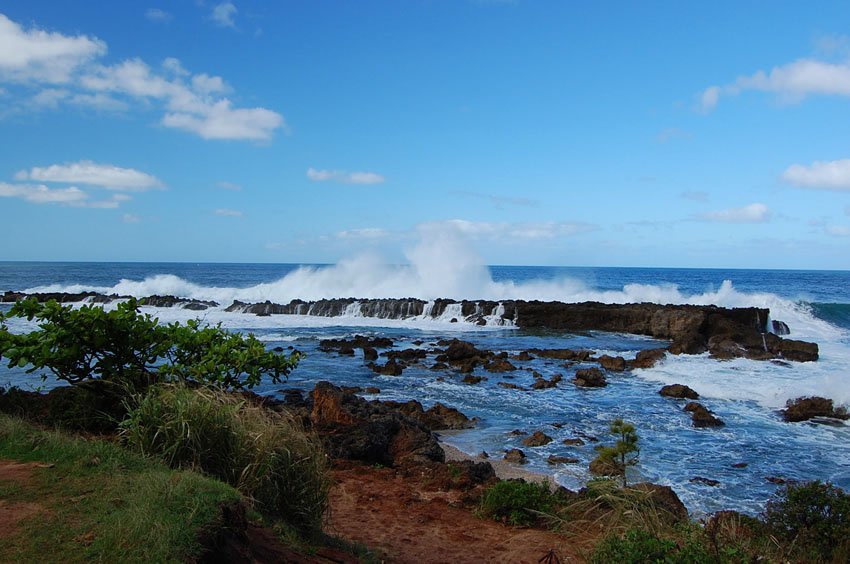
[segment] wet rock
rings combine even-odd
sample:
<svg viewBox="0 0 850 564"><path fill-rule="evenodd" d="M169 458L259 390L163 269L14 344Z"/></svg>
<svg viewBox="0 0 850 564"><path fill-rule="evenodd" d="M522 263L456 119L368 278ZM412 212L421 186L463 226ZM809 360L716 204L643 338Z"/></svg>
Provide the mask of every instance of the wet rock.
<svg viewBox="0 0 850 564"><path fill-rule="evenodd" d="M632 368L638 368L645 369L652 368L659 360L663 359L666 353L665 349L656 348L658 349L650 349L639 351L634 359L630 363Z"/></svg>
<svg viewBox="0 0 850 564"><path fill-rule="evenodd" d="M357 386L341 386L340 388L344 393L351 394L355 394L360 393L364 390L361 387Z"/></svg>
<svg viewBox="0 0 850 564"><path fill-rule="evenodd" d="M831 399L815 396L810 397L800 397L786 402L786 409L782 410L783 419L787 422L797 422L809 420L815 417L826 417L843 420L850 419L850 415L845 407L841 407L835 408Z"/></svg>
<svg viewBox="0 0 850 564"><path fill-rule="evenodd" d="M601 367L606 370L613 371L624 371L626 368L626 362L624 358L620 356L613 357L608 355L602 355L597 359Z"/></svg>
<svg viewBox="0 0 850 564"><path fill-rule="evenodd" d="M735 463L730 466L733 468L739 469L743 468L746 468L748 465L748 463L742 462L738 463Z"/></svg>
<svg viewBox="0 0 850 564"><path fill-rule="evenodd" d="M563 440L562 443L567 446L582 446L586 444L585 441L579 438L569 438Z"/></svg>
<svg viewBox="0 0 850 564"><path fill-rule="evenodd" d="M578 351L566 348L564 349L530 349L530 352L541 358L582 362L592 357L594 351L582 350Z"/></svg>
<svg viewBox="0 0 850 564"><path fill-rule="evenodd" d="M330 455L337 458L362 460L366 462L390 465L412 462L444 462L445 455L433 434L419 422L377 402L371 402L352 394L348 394L328 382L319 382L312 393L312 410L309 417L313 427L321 437Z"/></svg>
<svg viewBox="0 0 850 564"><path fill-rule="evenodd" d="M510 357L512 360L525 362L529 361L534 360L535 357L531 355L528 351L521 351L521 352Z"/></svg>
<svg viewBox="0 0 850 564"><path fill-rule="evenodd" d="M449 368L448 365L442 362L438 362L433 365L432 364L431 370L446 370Z"/></svg>
<svg viewBox="0 0 850 564"><path fill-rule="evenodd" d="M724 426L724 422L715 416L706 408L702 404L695 402L689 402L683 410L691 413L693 426L698 428L715 427L719 427Z"/></svg>
<svg viewBox="0 0 850 564"><path fill-rule="evenodd" d="M338 349L338 354L341 356L352 356L356 353L355 352L353 348L349 346L343 346Z"/></svg>
<svg viewBox="0 0 850 564"><path fill-rule="evenodd" d="M447 359L450 363L477 358L483 358L489 355L485 352L478 349L471 343L453 338L449 343L444 353Z"/></svg>
<svg viewBox="0 0 850 564"><path fill-rule="evenodd" d="M527 435L528 433L519 429L515 429L508 433L508 434L512 436L518 436Z"/></svg>
<svg viewBox="0 0 850 564"><path fill-rule="evenodd" d="M787 360L799 362L807 362L819 360L819 349L818 344L788 339L781 339L776 349L781 357Z"/></svg>
<svg viewBox="0 0 850 564"><path fill-rule="evenodd" d="M713 479L707 478L700 476L695 476L688 480L692 483L703 484L712 487L716 487L721 483L718 481Z"/></svg>
<svg viewBox="0 0 850 564"><path fill-rule="evenodd" d="M547 380L537 373L533 373L535 374L535 381L531 387L536 390L545 389L555 388L559 382L563 380L563 376L559 374L555 374L550 380Z"/></svg>
<svg viewBox="0 0 850 564"><path fill-rule="evenodd" d="M395 376L401 376L404 368L403 366L394 360L390 360L384 365L379 365L373 362L367 365L371 370L380 375Z"/></svg>
<svg viewBox="0 0 850 564"><path fill-rule="evenodd" d="M508 389L513 389L522 391L526 391L526 389L522 387L512 383L504 382L499 382L496 384L500 387Z"/></svg>
<svg viewBox="0 0 850 564"><path fill-rule="evenodd" d="M388 359L398 361L396 362L413 363L425 359L427 356L427 351L423 349L405 349L403 350L393 350L382 353L381 356L387 357Z"/></svg>
<svg viewBox="0 0 850 564"><path fill-rule="evenodd" d="M375 362L378 358L378 351L374 348L366 345L363 349L364 360L370 362Z"/></svg>
<svg viewBox="0 0 850 564"><path fill-rule="evenodd" d="M699 399L699 394L687 386L679 384L673 384L671 385L667 385L661 388L659 394L666 397L670 397L680 399Z"/></svg>
<svg viewBox="0 0 850 564"><path fill-rule="evenodd" d="M468 384L473 385L478 384L485 379L484 377L472 375L468 375L463 378L462 382Z"/></svg>
<svg viewBox="0 0 850 564"><path fill-rule="evenodd" d="M607 382L603 373L598 368L590 368L588 369L581 369L577 370L573 381L577 387L603 387L607 386Z"/></svg>
<svg viewBox="0 0 850 564"><path fill-rule="evenodd" d="M525 464L528 462L526 457L523 451L519 449L514 449L505 450L504 460L510 462L520 464Z"/></svg>
<svg viewBox="0 0 850 564"><path fill-rule="evenodd" d="M357 335L350 339L325 339L320 341L318 348L324 352L329 352L359 348L364 349L369 348L373 349L378 348L388 348L393 346L393 341L385 337L369 337Z"/></svg>
<svg viewBox="0 0 850 564"><path fill-rule="evenodd" d="M380 394L381 390L377 387L371 386L365 388L365 390L364 390L366 394Z"/></svg>
<svg viewBox="0 0 850 564"><path fill-rule="evenodd" d="M785 322L777 320L771 320L771 329L773 333L780 336L789 335L790 333L790 328Z"/></svg>
<svg viewBox="0 0 850 564"><path fill-rule="evenodd" d="M688 512L685 506L672 488L668 486L664 486L645 482L636 484L630 487L636 490L648 493L656 509L660 510L659 515L675 522L687 522L689 518Z"/></svg>
<svg viewBox="0 0 850 564"><path fill-rule="evenodd" d="M580 462L579 458L551 455L547 459L547 463L551 465L564 464L574 464Z"/></svg>
<svg viewBox="0 0 850 564"><path fill-rule="evenodd" d="M456 409L437 402L429 410L424 410L420 402L413 400L405 402L383 401L382 404L399 411L405 415L423 424L432 431L468 429L474 427L477 420L471 419Z"/></svg>
<svg viewBox="0 0 850 564"><path fill-rule="evenodd" d="M498 359L491 362L489 362L484 365L484 369L490 372L495 373L500 373L514 371L516 370L516 366L506 360L502 359Z"/></svg>
<svg viewBox="0 0 850 564"><path fill-rule="evenodd" d="M549 443L554 439L541 431L535 431L533 434L522 440L522 444L528 447L537 447L545 445Z"/></svg>

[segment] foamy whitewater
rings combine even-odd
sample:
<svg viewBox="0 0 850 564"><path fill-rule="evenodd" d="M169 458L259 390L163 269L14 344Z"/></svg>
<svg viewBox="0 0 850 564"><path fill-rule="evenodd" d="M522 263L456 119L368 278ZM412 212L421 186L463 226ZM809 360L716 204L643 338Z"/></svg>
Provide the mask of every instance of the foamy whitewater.
<svg viewBox="0 0 850 564"><path fill-rule="evenodd" d="M594 455L593 446L567 447L562 439L593 435L606 442L608 422L618 416L635 423L641 438L641 461L633 478L671 485L693 513L700 514L726 508L757 513L777 487L765 478L829 480L850 490L850 428L845 424L783 423L776 412L788 399L817 394L850 404L850 272L520 267L487 267L461 240L447 234L432 234L407 254L407 265L388 266L377 256L363 255L328 266L258 265L0 263L0 288L30 292L97 292L142 297L156 294L217 301L221 306L200 312L174 308L145 308L164 322L198 318L236 330L253 332L270 347L295 347L307 355L285 385L261 385L259 392L273 395L286 388L310 389L322 378L341 385L380 387L379 399L417 399L427 407L438 400L482 420L477 428L444 437L446 441L472 454L483 450L496 457L506 448L521 447L530 458L529 469L553 474L562 485L575 489L588 478L587 465ZM772 318L788 323L792 338L818 342L821 356L819 362L784 365L740 359L722 362L703 356L669 356L655 368L610 376L607 389L579 390L568 381L576 368L543 359L518 364L545 376L564 374L564 381L555 389L525 392L498 387L499 380L526 387L534 381L528 369L502 375L480 372L487 380L471 387L450 372L431 371L427 366L412 366L400 377L375 376L360 356L342 357L317 351L319 340L365 334L390 336L398 349L420 346L431 349L440 337L457 336L488 350L517 352L531 348L586 348L630 358L641 349L659 346L659 342L643 337L598 333L577 335L529 334L516 328L451 322L452 311L440 318L374 319L355 314L335 318L282 315L264 317L223 311L234 300L276 302L352 297L371 298L537 299L570 302L712 304L728 307L769 307ZM727 424L722 429L693 429L681 403L657 395L662 384L686 383L701 395L701 401ZM544 447L523 448L512 430L545 431L556 440ZM36 386L40 378L0 367L0 384ZM550 467L545 460L551 454L580 458L579 464ZM716 488L690 481L698 476L720 481ZM14 319L9 326L16 331L30 330L32 326Z"/></svg>

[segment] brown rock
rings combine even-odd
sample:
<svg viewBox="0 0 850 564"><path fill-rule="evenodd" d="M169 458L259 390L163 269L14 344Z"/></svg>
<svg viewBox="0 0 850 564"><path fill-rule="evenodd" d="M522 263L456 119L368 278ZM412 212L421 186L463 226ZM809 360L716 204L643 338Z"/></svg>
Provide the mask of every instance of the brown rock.
<svg viewBox="0 0 850 564"><path fill-rule="evenodd" d="M393 359L389 361L384 365L379 365L375 363L369 363L368 365L371 370L380 375L399 376L402 374L404 367Z"/></svg>
<svg viewBox="0 0 850 564"><path fill-rule="evenodd" d="M850 415L845 407L841 407L835 408L831 399L815 396L810 397L802 397L786 401L786 410L782 410L783 419L787 422L796 422L805 421L817 417L828 417L843 420L850 419Z"/></svg>
<svg viewBox="0 0 850 564"><path fill-rule="evenodd" d="M579 459L574 457L566 457L562 456L550 455L547 460L547 463L551 465L562 464L574 464L579 462Z"/></svg>
<svg viewBox="0 0 850 564"><path fill-rule="evenodd" d="M514 389L518 390L525 391L525 388L522 387L512 383L504 382L498 382L497 385L503 388L510 389Z"/></svg>
<svg viewBox="0 0 850 564"><path fill-rule="evenodd" d="M604 476L621 476L624 474L624 470L623 466L613 459L609 457L604 457L600 455L594 458L589 465L589 470L592 474Z"/></svg>
<svg viewBox="0 0 850 564"><path fill-rule="evenodd" d="M590 368L588 369L581 369L577 370L574 380L575 385L582 387L603 387L607 386L607 382L603 373L598 368Z"/></svg>
<svg viewBox="0 0 850 564"><path fill-rule="evenodd" d="M713 427L720 427L724 425L723 421L716 417L706 408L702 405L696 402L689 402L684 409L692 414L692 422L693 426L698 428Z"/></svg>
<svg viewBox="0 0 850 564"><path fill-rule="evenodd" d="M529 447L536 447L545 445L549 443L554 439L541 431L535 431L533 434L523 440L522 444Z"/></svg>
<svg viewBox="0 0 850 564"><path fill-rule="evenodd" d="M472 385L480 383L484 378L480 376L467 375L462 380L464 383Z"/></svg>
<svg viewBox="0 0 850 564"><path fill-rule="evenodd" d="M687 386L679 384L665 385L659 392L660 395L679 399L699 399L699 394Z"/></svg>
<svg viewBox="0 0 850 564"><path fill-rule="evenodd" d="M488 363L484 364L484 369L490 372L495 373L500 373L512 371L516 370L516 366L506 360L502 359L498 359Z"/></svg>
<svg viewBox="0 0 850 564"><path fill-rule="evenodd" d="M509 462L521 464L525 464L528 462L526 457L523 451L519 449L508 449L503 459Z"/></svg>
<svg viewBox="0 0 850 564"><path fill-rule="evenodd" d="M534 360L535 356L534 358L528 351L521 351L521 352L510 357L512 360L525 362L529 361Z"/></svg>
<svg viewBox="0 0 850 564"><path fill-rule="evenodd" d="M631 361L632 368L640 368L644 369L651 368L660 360L664 357L666 353L665 349L649 349L638 352L634 360Z"/></svg>
<svg viewBox="0 0 850 564"><path fill-rule="evenodd" d="M606 370L613 371L624 371L626 368L626 362L624 358L620 356L613 357L608 355L602 355L597 359L601 367Z"/></svg>
<svg viewBox="0 0 850 564"><path fill-rule="evenodd" d="M585 445L585 443L582 439L578 438L571 438L567 439L565 439L561 442L565 445L570 446L581 446Z"/></svg>

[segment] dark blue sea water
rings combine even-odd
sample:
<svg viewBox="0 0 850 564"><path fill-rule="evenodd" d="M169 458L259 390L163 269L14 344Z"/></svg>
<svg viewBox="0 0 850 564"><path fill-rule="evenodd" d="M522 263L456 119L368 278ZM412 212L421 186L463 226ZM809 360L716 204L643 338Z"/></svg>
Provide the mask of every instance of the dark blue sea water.
<svg viewBox="0 0 850 564"><path fill-rule="evenodd" d="M541 448L526 448L532 470L549 473L567 487L577 487L588 478L587 464L594 455L593 446L568 447L561 440L587 434L605 440L609 420L619 416L636 423L641 439L641 461L632 477L671 485L695 514L727 508L757 513L776 488L766 477L830 480L850 490L850 426L782 422L776 413L788 398L815 394L829 397L840 403L850 403L850 271L831 271L523 267L487 266L442 252L417 255L410 265L388 266L364 257L327 265L132 263L0 263L0 290L59 291L91 290L128 295L168 294L217 301L223 306L203 312L150 308L163 322L199 317L238 331L251 331L271 346L296 347L307 355L284 386L261 385L260 393L277 394L281 388L311 389L317 380L326 379L343 385L379 386L381 399L418 399L428 406L438 400L482 419L478 428L444 437L446 441L472 454L484 450L497 457L504 449L522 445L511 430L542 430L557 440ZM660 344L650 339L618 334L532 334L512 328L484 327L431 319L379 320L359 317L313 318L294 316L259 317L222 311L232 300L284 302L325 297L516 298L573 301L688 303L765 307L791 327L791 337L818 342L822 356L818 362L786 366L746 360L720 362L703 355L669 357L655 368L610 376L607 389L581 390L569 382L576 367L542 359L519 364L520 370L502 375L479 372L487 379L479 385L466 385L457 374L431 371L426 365L407 368L401 377L375 376L360 356L342 357L317 350L319 339L363 334L390 335L398 348L431 347L439 338L456 336L493 351L517 352L530 348L587 348L628 358L640 350ZM727 423L722 429L693 429L679 402L658 396L658 388L669 383L685 383L701 394L703 403ZM498 387L500 381L528 387L533 369L548 378L561 373L565 380L555 389L525 392ZM0 367L0 384L39 385L40 379ZM579 457L580 464L551 467L545 462L549 454ZM696 475L721 481L717 488L691 482ZM32 327L13 323L13 331Z"/></svg>

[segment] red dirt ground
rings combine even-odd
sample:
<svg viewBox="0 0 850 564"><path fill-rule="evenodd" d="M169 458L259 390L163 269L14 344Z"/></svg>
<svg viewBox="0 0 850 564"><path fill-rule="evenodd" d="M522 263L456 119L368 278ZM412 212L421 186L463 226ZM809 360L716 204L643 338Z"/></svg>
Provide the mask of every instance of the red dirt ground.
<svg viewBox="0 0 850 564"><path fill-rule="evenodd" d="M25 502L12 502L5 500L0 500L0 538L9 538L17 534L17 525L23 520L46 511L43 507L37 504ZM35 468L42 468L47 465L36 463L23 463L7 460L0 460L0 482L12 482L25 485L32 479L32 473Z"/></svg>
<svg viewBox="0 0 850 564"><path fill-rule="evenodd" d="M338 468L334 471L335 485L332 490L327 532L365 545L384 554L389 562L411 563L503 562L537 564L553 549L561 563L584 561L565 538L549 531L510 527L497 522L479 519L468 509L459 507L458 500L463 494L457 491L443 492L429 489L424 481L398 475L394 469L352 466Z"/></svg>

